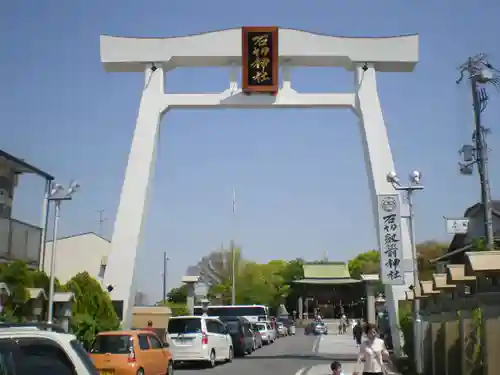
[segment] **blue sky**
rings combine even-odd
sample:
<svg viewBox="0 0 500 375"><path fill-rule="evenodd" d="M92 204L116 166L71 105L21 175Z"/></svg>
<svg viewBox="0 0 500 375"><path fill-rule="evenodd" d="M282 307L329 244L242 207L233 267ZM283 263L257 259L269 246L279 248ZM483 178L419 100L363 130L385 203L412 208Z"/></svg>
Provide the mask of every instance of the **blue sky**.
<svg viewBox="0 0 500 375"><path fill-rule="evenodd" d="M104 235L111 236L143 82L142 74L106 74L99 62L99 35L142 36L175 36L240 26L273 25L345 36L380 36L420 33L420 62L413 74L379 74L379 90L397 169L402 176L416 168L422 171L426 188L417 198L417 239L450 240L444 232L443 216L461 216L466 207L480 199L477 177L460 177L457 166L459 145L470 140L472 118L468 86L456 86L457 68L471 53L488 52L492 62L500 66L500 49L497 38L500 1L484 0L475 7L462 0L423 1L381 0L336 1L332 0L247 2L223 0L141 1L122 0L108 1L20 0L1 3L0 20L1 65L0 76L1 148L53 173L61 183L76 177L83 187L73 202L63 205L62 235L98 230L98 209L110 219L105 223ZM169 287L176 285L187 267L233 236L243 247L244 257L259 261L296 258L319 259L326 249L330 259L346 260L377 245L357 120L348 110L289 110L243 110L171 111L164 117L152 199L140 261L141 288L154 302L161 294L162 251L169 252ZM228 87L228 72L223 69L180 69L166 75L168 91L201 92L220 91ZM305 92L352 91L352 76L340 69L296 69L292 73L294 89ZM43 183L35 178L25 177L16 193L14 217L39 224ZM495 163L500 145L499 132L495 128L488 140L492 149L492 194L497 197L499 173ZM491 89L491 103L485 114L485 124L494 128L500 117L500 94ZM237 191L237 214L231 217L231 197L233 185Z"/></svg>

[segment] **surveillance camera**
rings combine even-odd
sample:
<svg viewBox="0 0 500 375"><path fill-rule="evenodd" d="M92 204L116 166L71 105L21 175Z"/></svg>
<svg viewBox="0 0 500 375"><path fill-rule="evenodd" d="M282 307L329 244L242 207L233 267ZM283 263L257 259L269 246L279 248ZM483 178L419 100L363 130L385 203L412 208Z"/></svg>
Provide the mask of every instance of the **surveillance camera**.
<svg viewBox="0 0 500 375"><path fill-rule="evenodd" d="M158 69L154 63L153 63L151 67L151 71L154 72Z"/></svg>
<svg viewBox="0 0 500 375"><path fill-rule="evenodd" d="M362 68L362 70L366 72L368 69L368 64L365 62Z"/></svg>
<svg viewBox="0 0 500 375"><path fill-rule="evenodd" d="M106 290L109 292L107 293L111 293L114 289L114 288L113 286L109 284L108 286L107 284Z"/></svg>
<svg viewBox="0 0 500 375"><path fill-rule="evenodd" d="M414 286L412 285L411 285L408 287L410 288L408 289L413 291L414 290Z"/></svg>

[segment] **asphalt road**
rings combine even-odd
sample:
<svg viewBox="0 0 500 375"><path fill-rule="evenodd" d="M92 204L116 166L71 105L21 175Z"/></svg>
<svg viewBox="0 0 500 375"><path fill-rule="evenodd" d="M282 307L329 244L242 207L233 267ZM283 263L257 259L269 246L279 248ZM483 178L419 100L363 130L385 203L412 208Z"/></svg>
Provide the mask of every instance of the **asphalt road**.
<svg viewBox="0 0 500 375"><path fill-rule="evenodd" d="M243 358L239 357L234 359L232 363L223 364L219 365L212 369L201 369L196 367L180 368L175 371L177 375L200 375L200 373L211 375L306 375L310 369L323 368L327 368L333 359L338 359L336 355L332 354L319 353L319 337L304 335L303 330L297 329L297 335L281 338L273 344L268 345ZM328 370L325 375L329 374Z"/></svg>

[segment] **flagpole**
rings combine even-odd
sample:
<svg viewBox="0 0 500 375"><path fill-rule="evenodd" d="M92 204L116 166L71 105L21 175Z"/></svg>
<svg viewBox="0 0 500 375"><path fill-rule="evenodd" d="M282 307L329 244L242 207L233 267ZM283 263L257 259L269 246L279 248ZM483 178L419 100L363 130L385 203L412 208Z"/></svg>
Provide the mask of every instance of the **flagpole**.
<svg viewBox="0 0 500 375"><path fill-rule="evenodd" d="M232 305L236 305L236 261L235 257L234 234L234 218L236 210L236 195L235 188L233 188L232 203L232 215L231 226L232 226L230 248L232 260L232 269L231 274L232 282L231 297Z"/></svg>

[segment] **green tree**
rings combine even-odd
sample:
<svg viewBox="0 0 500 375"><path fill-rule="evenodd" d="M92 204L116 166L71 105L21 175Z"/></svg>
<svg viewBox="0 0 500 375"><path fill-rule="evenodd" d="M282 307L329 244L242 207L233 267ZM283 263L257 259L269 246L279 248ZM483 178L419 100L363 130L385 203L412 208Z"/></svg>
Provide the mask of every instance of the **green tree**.
<svg viewBox="0 0 500 375"><path fill-rule="evenodd" d="M109 296L103 289L99 282L93 278L86 272L83 272L76 275L72 278L63 286L63 290L74 293L74 301L72 307L72 314L71 329L84 344L88 348L97 333L103 331L119 329L119 321Z"/></svg>
<svg viewBox="0 0 500 375"><path fill-rule="evenodd" d="M28 301L29 295L26 287L29 283L29 274L30 270L25 262L19 261L13 261L15 262L2 264L0 266L0 281L4 283L8 286L10 292L9 296L4 299L2 314L2 319L6 321L11 321L18 322L23 320L27 315L31 315L26 307L26 302Z"/></svg>
<svg viewBox="0 0 500 375"><path fill-rule="evenodd" d="M166 306L170 308L172 313L172 316L178 316L189 315L189 312L187 306L186 301L180 303L165 301L161 301L156 304L159 306Z"/></svg>
<svg viewBox="0 0 500 375"><path fill-rule="evenodd" d="M448 248L448 244L443 243L435 241L426 241L416 245L417 251L419 276L421 280L432 280L432 274L436 272L436 265L429 262L432 260L442 255L446 252Z"/></svg>
<svg viewBox="0 0 500 375"><path fill-rule="evenodd" d="M186 303L187 297L187 284L184 284L179 287L175 288L173 288L168 292L167 297L167 301L171 303Z"/></svg>
<svg viewBox="0 0 500 375"><path fill-rule="evenodd" d="M378 250L371 250L366 252L359 254L351 260L348 261L348 267L351 277L357 279L361 279L361 274L379 274L380 266L380 254Z"/></svg>
<svg viewBox="0 0 500 375"><path fill-rule="evenodd" d="M304 262L302 258L298 258L288 262L285 268L282 273L283 281L289 288L284 304L290 314L297 309L297 303L299 295L298 289L294 283L295 280L299 280L304 278L304 274L303 267Z"/></svg>

